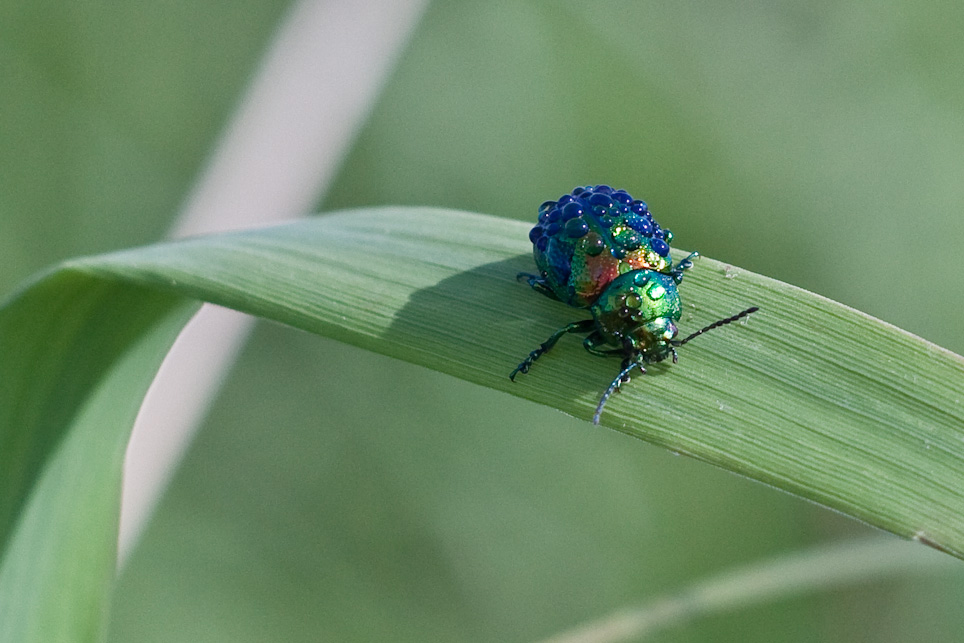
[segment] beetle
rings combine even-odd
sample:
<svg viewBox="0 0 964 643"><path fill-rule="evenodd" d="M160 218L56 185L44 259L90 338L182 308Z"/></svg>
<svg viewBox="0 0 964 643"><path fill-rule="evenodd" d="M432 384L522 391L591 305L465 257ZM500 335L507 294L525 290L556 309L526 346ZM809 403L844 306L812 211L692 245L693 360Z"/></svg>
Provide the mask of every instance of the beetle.
<svg viewBox="0 0 964 643"><path fill-rule="evenodd" d="M511 381L520 373L528 373L534 363L568 333L585 333L584 348L593 355L622 357L621 370L599 400L592 422L598 424L604 407L611 395L629 380L633 368L646 373L645 365L671 358L674 364L678 359L676 349L709 330L737 321L759 310L754 306L730 317L716 321L681 340L676 339L682 308L678 287L699 253L694 252L673 266L669 251L673 235L655 221L645 202L633 199L625 190L616 190L605 184L576 188L556 201L546 201L540 206L538 221L529 234L539 275L520 273L516 276L539 293L577 308L588 309L592 318L573 322L559 329L522 361L510 374Z"/></svg>

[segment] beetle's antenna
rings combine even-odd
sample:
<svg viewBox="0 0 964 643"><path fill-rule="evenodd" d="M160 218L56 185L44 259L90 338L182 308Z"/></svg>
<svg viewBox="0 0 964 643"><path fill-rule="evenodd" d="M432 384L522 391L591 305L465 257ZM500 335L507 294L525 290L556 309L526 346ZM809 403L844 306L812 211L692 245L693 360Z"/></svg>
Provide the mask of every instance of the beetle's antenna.
<svg viewBox="0 0 964 643"><path fill-rule="evenodd" d="M623 382L623 378L627 376L633 369L638 367L644 375L646 371L642 364L634 361L628 366L623 369L612 382L601 398L596 408L592 421L595 426L599 424L602 411L605 405L612 394L617 391Z"/></svg>
<svg viewBox="0 0 964 643"><path fill-rule="evenodd" d="M671 342L672 346L679 347L702 334L710 330L729 324L760 310L754 306L743 311L733 316L715 322L691 334L683 340Z"/></svg>

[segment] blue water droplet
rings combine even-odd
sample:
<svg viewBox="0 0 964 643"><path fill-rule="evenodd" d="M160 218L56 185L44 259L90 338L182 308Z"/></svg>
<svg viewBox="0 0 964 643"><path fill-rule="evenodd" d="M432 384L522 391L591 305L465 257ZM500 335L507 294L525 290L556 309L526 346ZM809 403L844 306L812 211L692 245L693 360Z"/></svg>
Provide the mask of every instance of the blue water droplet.
<svg viewBox="0 0 964 643"><path fill-rule="evenodd" d="M566 232L569 237L576 238L580 238L586 235L589 231L589 227L585 220L580 218L575 218L568 221L565 226Z"/></svg>
<svg viewBox="0 0 964 643"><path fill-rule="evenodd" d="M577 201L575 201L565 205L562 210L562 220L565 221L581 216L584 212L582 204Z"/></svg>
<svg viewBox="0 0 964 643"><path fill-rule="evenodd" d="M608 207L612 205L613 201L608 195L599 193L595 193L589 197L589 203L594 206L599 205Z"/></svg>

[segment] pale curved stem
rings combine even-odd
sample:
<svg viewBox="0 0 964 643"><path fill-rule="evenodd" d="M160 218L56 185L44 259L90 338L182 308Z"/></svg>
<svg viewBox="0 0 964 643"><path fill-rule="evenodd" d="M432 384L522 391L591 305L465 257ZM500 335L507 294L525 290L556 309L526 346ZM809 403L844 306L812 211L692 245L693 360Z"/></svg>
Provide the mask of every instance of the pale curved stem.
<svg viewBox="0 0 964 643"><path fill-rule="evenodd" d="M635 607L622 609L608 616L546 639L543 643L613 643L630 640L640 641L660 630L682 626L696 619L806 593L900 574L921 573L928 574L943 571L964 572L961 562L928 548L892 537L879 537L817 547L731 571L695 584L676 594L656 599Z"/></svg>
<svg viewBox="0 0 964 643"><path fill-rule="evenodd" d="M326 191L427 4L427 0L301 0L293 5L187 201L170 236L179 237L265 225L305 215ZM232 311L205 306L180 336L150 390L136 422L126 457L119 540L118 567L123 565L198 426L251 329L252 319Z"/></svg>

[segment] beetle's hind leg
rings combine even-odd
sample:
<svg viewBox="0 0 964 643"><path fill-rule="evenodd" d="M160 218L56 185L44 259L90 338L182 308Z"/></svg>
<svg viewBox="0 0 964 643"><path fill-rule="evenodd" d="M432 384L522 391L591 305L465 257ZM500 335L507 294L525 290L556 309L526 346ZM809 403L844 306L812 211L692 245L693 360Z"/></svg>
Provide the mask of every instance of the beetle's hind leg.
<svg viewBox="0 0 964 643"><path fill-rule="evenodd" d="M558 296L555 294L549 286L544 277L539 276L523 272L517 274L517 280L524 280L532 289L541 294L555 300L559 300Z"/></svg>
<svg viewBox="0 0 964 643"><path fill-rule="evenodd" d="M527 373L534 362L553 347L564 334L571 333L581 333L588 332L594 328L596 322L592 319L588 319L571 323L555 332L544 342L536 349L530 352L527 358L520 363L509 375L510 379L514 381L515 376L519 373Z"/></svg>

